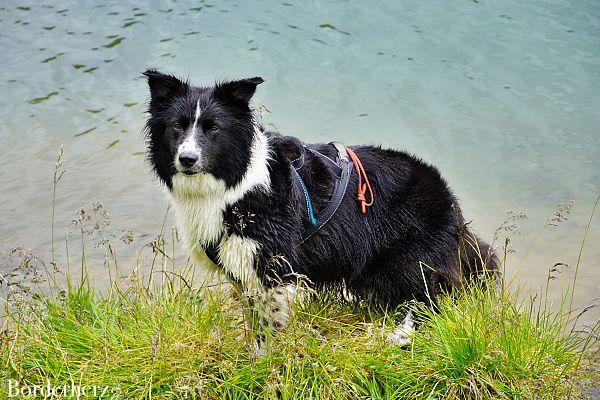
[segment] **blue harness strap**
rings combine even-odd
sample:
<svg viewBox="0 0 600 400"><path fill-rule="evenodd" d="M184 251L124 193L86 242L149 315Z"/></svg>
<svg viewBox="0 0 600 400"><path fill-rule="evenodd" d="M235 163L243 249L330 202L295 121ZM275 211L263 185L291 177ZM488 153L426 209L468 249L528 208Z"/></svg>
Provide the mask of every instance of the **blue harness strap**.
<svg viewBox="0 0 600 400"><path fill-rule="evenodd" d="M303 147L304 150L298 158L292 161L292 166L293 174L306 203L307 217L309 224L305 229L302 238L302 243L306 241L328 223L338 209L343 199L347 189L353 165L343 145L333 142L329 144L332 145L337 149L337 156L335 161L323 154L306 146ZM298 171L304 166L307 151L320 158L327 167L331 170L335 177L334 190L330 201L326 207L321 211L319 211L319 219L316 218L311 199L307 188Z"/></svg>
<svg viewBox="0 0 600 400"><path fill-rule="evenodd" d="M307 189L302 179L296 169L292 169L295 174L296 178L300 185L302 189L305 198L306 204L309 220L312 225L316 225L317 221L315 217L314 216L314 212L311 200Z"/></svg>

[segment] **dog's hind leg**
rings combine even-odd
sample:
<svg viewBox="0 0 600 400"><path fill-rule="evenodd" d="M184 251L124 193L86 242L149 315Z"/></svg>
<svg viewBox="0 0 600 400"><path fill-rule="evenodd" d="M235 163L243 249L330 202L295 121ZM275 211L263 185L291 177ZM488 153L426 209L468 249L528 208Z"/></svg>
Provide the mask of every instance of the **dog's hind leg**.
<svg viewBox="0 0 600 400"><path fill-rule="evenodd" d="M386 339L387 341L396 345L400 347L404 347L410 345L412 341L412 336L416 330L416 325L411 311L408 311L403 321L390 333L388 335Z"/></svg>

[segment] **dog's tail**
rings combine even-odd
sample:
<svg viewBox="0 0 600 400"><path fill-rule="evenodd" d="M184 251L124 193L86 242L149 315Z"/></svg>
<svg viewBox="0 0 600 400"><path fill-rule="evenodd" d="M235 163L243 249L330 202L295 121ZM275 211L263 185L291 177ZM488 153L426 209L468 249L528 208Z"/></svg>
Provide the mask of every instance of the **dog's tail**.
<svg viewBox="0 0 600 400"><path fill-rule="evenodd" d="M464 224L463 227L459 233L456 252L453 252L445 264L443 268L434 270L431 276L430 286L430 290L434 298L441 294L446 293L474 282L477 282L485 287L493 286L499 277L499 261L491 246L479 238L466 227Z"/></svg>

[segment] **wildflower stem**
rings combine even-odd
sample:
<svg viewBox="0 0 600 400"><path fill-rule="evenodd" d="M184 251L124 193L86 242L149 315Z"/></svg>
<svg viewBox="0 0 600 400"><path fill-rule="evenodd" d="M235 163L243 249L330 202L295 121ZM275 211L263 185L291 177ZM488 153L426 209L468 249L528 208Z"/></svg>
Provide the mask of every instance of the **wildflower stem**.
<svg viewBox="0 0 600 400"><path fill-rule="evenodd" d="M575 288L578 274L579 267L581 262L583 251L587 240L588 234L596 208L600 200L600 194L598 194L590 215L588 222L584 229L584 233L581 245L579 250L573 281L570 299L569 308L569 312L572 312L573 301Z"/></svg>

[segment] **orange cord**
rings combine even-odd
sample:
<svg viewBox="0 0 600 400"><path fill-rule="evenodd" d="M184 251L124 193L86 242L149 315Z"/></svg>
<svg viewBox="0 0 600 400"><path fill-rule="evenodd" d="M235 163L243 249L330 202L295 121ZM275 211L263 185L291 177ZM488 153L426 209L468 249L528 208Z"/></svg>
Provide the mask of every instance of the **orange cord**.
<svg viewBox="0 0 600 400"><path fill-rule="evenodd" d="M357 200L361 205L362 214L366 214L366 208L372 206L374 202L374 195L366 173L362 164L360 160L354 152L348 147L344 146L354 165L357 172L358 178L358 189ZM367 202L365 195L367 189L369 190L370 202ZM362 183L362 177L364 177L365 184Z"/></svg>

